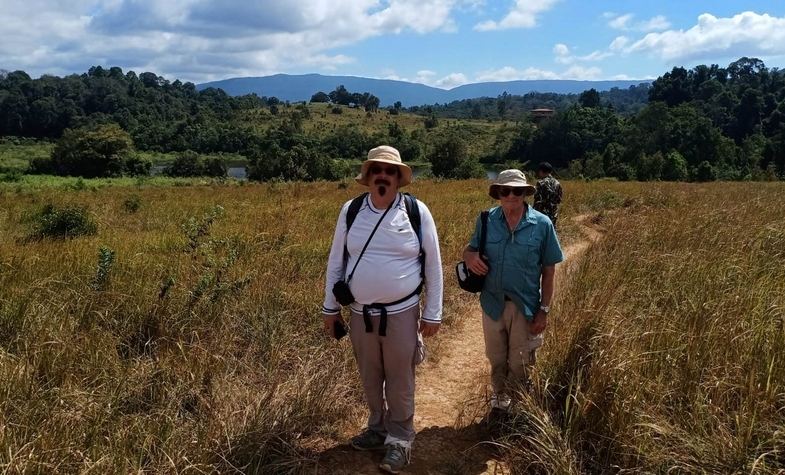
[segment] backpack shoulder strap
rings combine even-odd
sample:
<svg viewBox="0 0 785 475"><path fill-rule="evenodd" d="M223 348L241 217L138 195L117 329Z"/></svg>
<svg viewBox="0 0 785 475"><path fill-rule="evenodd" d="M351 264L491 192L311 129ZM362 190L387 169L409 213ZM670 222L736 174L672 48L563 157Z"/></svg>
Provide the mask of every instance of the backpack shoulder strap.
<svg viewBox="0 0 785 475"><path fill-rule="evenodd" d="M351 227L359 211L362 206L365 199L369 192L365 192L358 196L353 199L349 206L346 216L346 226L347 234Z"/></svg>
<svg viewBox="0 0 785 475"><path fill-rule="evenodd" d="M409 217L412 227L416 234L420 243L422 249L421 218L419 206L415 197L409 193L403 193L404 201L407 214Z"/></svg>
<svg viewBox="0 0 785 475"><path fill-rule="evenodd" d="M487 224L490 211L486 210L481 212L481 218L480 240L478 252L483 256L485 249L486 245L487 231Z"/></svg>
<svg viewBox="0 0 785 475"><path fill-rule="evenodd" d="M422 231L420 210L415 196L408 193L403 193L403 195L406 211L413 229L418 239L420 249L419 258L421 269L420 275L423 280L425 279L425 252L422 246Z"/></svg>

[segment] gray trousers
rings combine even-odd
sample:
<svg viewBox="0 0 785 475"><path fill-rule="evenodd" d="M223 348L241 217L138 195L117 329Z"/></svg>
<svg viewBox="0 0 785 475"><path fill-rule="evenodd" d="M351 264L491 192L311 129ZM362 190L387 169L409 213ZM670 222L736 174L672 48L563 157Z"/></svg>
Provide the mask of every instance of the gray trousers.
<svg viewBox="0 0 785 475"><path fill-rule="evenodd" d="M414 424L415 392L415 356L420 313L419 304L403 312L388 315L386 333L384 337L378 335L380 316L370 317L374 329L370 334L365 331L362 314L352 311L350 335L369 410L368 428L382 435L387 435L389 441L413 441L415 436Z"/></svg>
<svg viewBox="0 0 785 475"><path fill-rule="evenodd" d="M517 384L529 382L528 368L535 363L535 350L541 346L543 342L542 334L534 336L529 333L529 324L524 315L520 312L512 301L506 301L502 315L498 320L494 320L488 315L483 313L483 330L487 357L491 366L491 377L493 389L496 395L509 395L509 390Z"/></svg>

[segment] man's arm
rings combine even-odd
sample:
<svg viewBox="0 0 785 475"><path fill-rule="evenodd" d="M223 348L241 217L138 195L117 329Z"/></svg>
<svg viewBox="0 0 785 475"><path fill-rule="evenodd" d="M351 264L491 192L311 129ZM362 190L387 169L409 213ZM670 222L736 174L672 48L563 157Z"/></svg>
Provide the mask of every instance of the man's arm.
<svg viewBox="0 0 785 475"><path fill-rule="evenodd" d="M480 244L481 214L476 220L473 234L469 244L463 251L463 259L470 271L477 275L486 275L489 269L485 262L481 259L478 251Z"/></svg>
<svg viewBox="0 0 785 475"><path fill-rule="evenodd" d="M322 308L324 330L327 335L334 337L335 322L339 321L343 322L341 315L341 306L337 301L331 290L337 281L342 280L345 272L344 251L346 243L346 213L350 202L347 202L340 211L336 225L331 248L328 260L327 269L325 277L325 296Z"/></svg>
<svg viewBox="0 0 785 475"><path fill-rule="evenodd" d="M420 207L421 221L422 246L425 253L424 273L425 277L426 300L420 328L420 332L426 337L434 335L438 332L440 326L443 306L443 280L442 265L437 232L434 220L427 206L418 201L418 206Z"/></svg>
<svg viewBox="0 0 785 475"><path fill-rule="evenodd" d="M555 277L555 265L542 266L541 277L541 306L550 307L554 293ZM530 333L536 335L542 333L547 326L547 320L548 314L538 308L530 328Z"/></svg>

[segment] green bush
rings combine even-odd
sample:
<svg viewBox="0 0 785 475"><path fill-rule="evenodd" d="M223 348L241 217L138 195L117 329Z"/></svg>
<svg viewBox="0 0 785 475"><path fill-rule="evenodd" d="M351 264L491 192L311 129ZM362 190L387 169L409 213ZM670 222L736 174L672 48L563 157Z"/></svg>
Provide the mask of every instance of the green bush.
<svg viewBox="0 0 785 475"><path fill-rule="evenodd" d="M130 135L116 124L107 124L91 128L67 129L52 151L52 169L56 174L70 176L81 176L86 178L117 176L121 175L125 169L127 159L131 156L133 145Z"/></svg>
<svg viewBox="0 0 785 475"><path fill-rule="evenodd" d="M126 199L123 203L123 207L127 213L135 213L140 209L141 205L141 199L139 195L133 195Z"/></svg>
<svg viewBox="0 0 785 475"><path fill-rule="evenodd" d="M203 166L197 153L190 150L178 153L171 165L165 167L164 174L171 177L188 177L203 176Z"/></svg>
<svg viewBox="0 0 785 475"><path fill-rule="evenodd" d="M212 177L226 177L228 173L228 165L227 161L223 156L219 155L220 156L208 157L204 162L202 168L204 175Z"/></svg>
<svg viewBox="0 0 785 475"><path fill-rule="evenodd" d="M64 239L87 235L94 235L97 231L97 226L86 207L70 206L58 207L51 204L46 204L39 212L32 216L31 220L34 229L29 237L35 239L51 238L60 239Z"/></svg>
<svg viewBox="0 0 785 475"><path fill-rule="evenodd" d="M19 182L24 174L18 170L9 170L0 174L0 182L12 183Z"/></svg>
<svg viewBox="0 0 785 475"><path fill-rule="evenodd" d="M461 137L456 134L450 134L436 140L433 144L432 148L427 157L432 166L431 170L435 176L440 177L451 178L455 177L458 169L461 164L468 159L468 148L466 143Z"/></svg>
<svg viewBox="0 0 785 475"><path fill-rule="evenodd" d="M149 175L152 168L152 160L136 154L132 154L125 160L124 167L124 174L131 176L142 176Z"/></svg>

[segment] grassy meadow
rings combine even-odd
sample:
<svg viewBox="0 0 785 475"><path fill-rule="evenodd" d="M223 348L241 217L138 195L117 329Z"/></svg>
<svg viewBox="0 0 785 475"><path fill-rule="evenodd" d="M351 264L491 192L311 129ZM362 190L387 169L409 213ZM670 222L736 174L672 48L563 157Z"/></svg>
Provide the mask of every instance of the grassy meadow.
<svg viewBox="0 0 785 475"><path fill-rule="evenodd" d="M0 440L0 468L10 472L158 472L203 471L240 472L299 471L313 459L309 445L333 438L343 423L355 423L362 414L362 397L348 341L338 345L322 338L320 315L326 259L339 206L362 190L342 183L284 184L211 183L196 180L150 185L148 180L52 180L47 183L0 183ZM445 182L421 182L410 190L428 202L439 223L448 279L470 231L470 222L481 207L489 204L484 182ZM97 234L67 239L31 238L36 213L49 203L62 207L85 207L96 224ZM447 321L457 318L453 309L466 299L453 284L448 290Z"/></svg>
<svg viewBox="0 0 785 475"><path fill-rule="evenodd" d="M347 183L256 183L191 180L53 180L0 184L0 470L7 473L148 472L296 473L311 470L318 450L335 442L346 425L359 424L364 415L361 392L349 343L327 341L321 334L320 310L326 259L339 206L362 190ZM710 471L775 471L785 468L785 394L785 254L785 206L785 187L780 183L647 184L603 182L565 182L566 200L559 233L564 244L582 237L571 216L588 213L608 231L571 272L571 285L560 288L545 347L539 358L536 389L501 440L504 454L520 472ZM445 320L448 325L468 316L458 312L473 298L456 287L452 272L479 210L492 204L484 181L422 181L409 190L427 203L437 222L445 270ZM86 208L96 227L96 234L64 239L35 237L36 216L46 204ZM446 331L433 346L448 344Z"/></svg>
<svg viewBox="0 0 785 475"><path fill-rule="evenodd" d="M518 473L782 473L785 468L785 250L785 188L780 184L719 183L710 185L654 184L638 187L643 196L629 200L622 208L593 218L608 231L570 274L570 286L559 291L546 348L538 362L537 389L526 401L504 438L505 455Z"/></svg>

